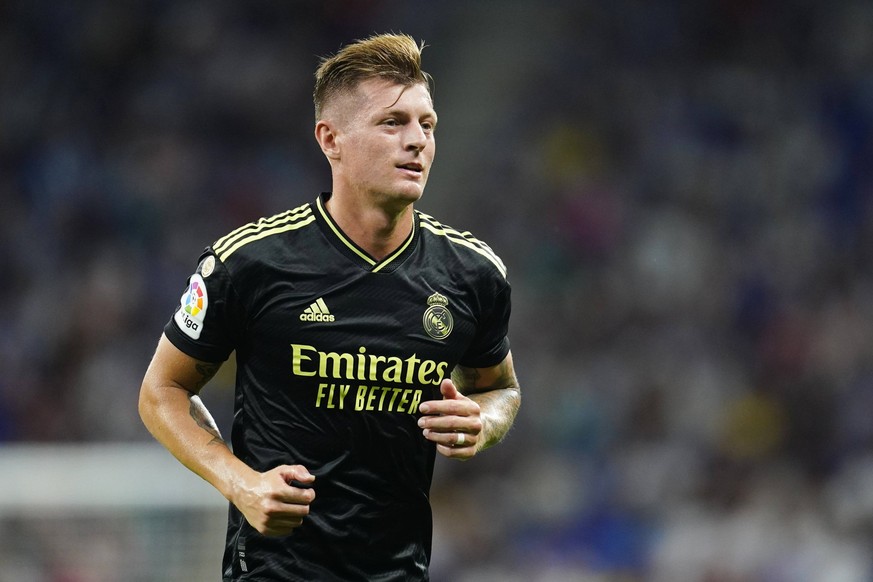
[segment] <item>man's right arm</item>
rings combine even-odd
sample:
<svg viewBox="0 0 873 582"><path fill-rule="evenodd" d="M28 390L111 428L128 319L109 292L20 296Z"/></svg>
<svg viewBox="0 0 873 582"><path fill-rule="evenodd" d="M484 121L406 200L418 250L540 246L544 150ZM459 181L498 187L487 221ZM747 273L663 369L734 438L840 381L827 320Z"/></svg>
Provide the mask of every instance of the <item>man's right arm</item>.
<svg viewBox="0 0 873 582"><path fill-rule="evenodd" d="M139 413L145 425L154 437L184 465L212 485L241 511L249 523L263 535L287 535L300 525L314 497L312 488L298 488L291 485L292 480L308 485L316 479L301 465L283 465L262 473L253 470L232 453L222 438L214 421L197 394L214 375L222 364L203 362L189 356L175 346L163 335L144 378L139 397Z"/></svg>

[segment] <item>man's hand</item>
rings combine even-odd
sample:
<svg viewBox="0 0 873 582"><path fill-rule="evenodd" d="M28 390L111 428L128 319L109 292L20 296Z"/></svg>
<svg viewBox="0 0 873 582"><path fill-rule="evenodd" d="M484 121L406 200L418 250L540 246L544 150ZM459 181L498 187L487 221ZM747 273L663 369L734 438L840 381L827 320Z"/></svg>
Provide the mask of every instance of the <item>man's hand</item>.
<svg viewBox="0 0 873 582"><path fill-rule="evenodd" d="M452 380L444 379L439 387L444 399L421 403L419 410L423 415L418 422L425 438L436 443L438 452L446 457L464 460L471 458L479 451L480 435L483 429L480 405L459 392Z"/></svg>
<svg viewBox="0 0 873 582"><path fill-rule="evenodd" d="M315 478L301 465L283 465L262 473L253 472L251 477L235 493L232 500L234 504L242 513L250 525L265 536L283 536L291 534L298 527L302 525L304 517L309 514L309 507L315 496L314 490L306 487L297 487L291 483L297 483L306 486L314 482Z"/></svg>

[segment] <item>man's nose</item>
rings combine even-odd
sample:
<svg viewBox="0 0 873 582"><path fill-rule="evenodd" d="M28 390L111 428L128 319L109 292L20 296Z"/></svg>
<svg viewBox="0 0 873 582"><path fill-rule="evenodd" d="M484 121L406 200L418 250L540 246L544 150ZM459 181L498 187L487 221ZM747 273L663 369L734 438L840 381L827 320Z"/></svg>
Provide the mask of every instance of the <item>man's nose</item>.
<svg viewBox="0 0 873 582"><path fill-rule="evenodd" d="M427 146L427 136L424 130L418 124L411 124L408 130L405 134L406 140L405 149L421 151Z"/></svg>

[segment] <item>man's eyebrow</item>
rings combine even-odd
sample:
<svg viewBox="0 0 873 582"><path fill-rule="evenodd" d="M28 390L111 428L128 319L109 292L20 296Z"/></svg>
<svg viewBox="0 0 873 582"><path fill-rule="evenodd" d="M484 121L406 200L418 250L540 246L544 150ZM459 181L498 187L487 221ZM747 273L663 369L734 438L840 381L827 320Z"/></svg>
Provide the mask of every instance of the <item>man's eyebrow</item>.
<svg viewBox="0 0 873 582"><path fill-rule="evenodd" d="M383 109L381 115L387 115L409 117L417 117L407 110L402 108L396 108L392 106L388 106ZM417 116L418 119L429 118L437 121L438 116L435 111L429 111Z"/></svg>

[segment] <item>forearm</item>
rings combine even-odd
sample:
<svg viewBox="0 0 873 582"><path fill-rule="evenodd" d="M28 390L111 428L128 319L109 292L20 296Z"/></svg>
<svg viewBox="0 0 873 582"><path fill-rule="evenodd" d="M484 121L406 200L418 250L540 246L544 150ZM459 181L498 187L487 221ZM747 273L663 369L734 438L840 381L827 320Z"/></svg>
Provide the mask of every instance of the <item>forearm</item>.
<svg viewBox="0 0 873 582"><path fill-rule="evenodd" d="M453 370L452 379L461 392L480 406L480 417L482 421L482 438L479 450L485 449L500 442L509 431L519 410L521 401L521 390L514 369L512 355L508 354L499 365L488 368L473 368L458 366Z"/></svg>
<svg viewBox="0 0 873 582"><path fill-rule="evenodd" d="M280 465L262 474L250 468L232 453L223 440L214 421L198 396L180 386L166 385L149 386L148 378L142 388L139 408L142 419L152 434L183 464L212 485L237 507L250 525L261 534L270 536L287 535L302 524L304 517L309 514L309 506L315 495L311 487L316 478L300 465ZM294 483L304 484L298 488Z"/></svg>
<svg viewBox="0 0 873 582"><path fill-rule="evenodd" d="M516 386L490 390L490 391L469 394L469 398L479 404L482 423L482 440L480 450L486 449L500 442L506 435L512 426L520 406L521 396L520 388Z"/></svg>
<svg viewBox="0 0 873 582"><path fill-rule="evenodd" d="M211 416L199 397L181 387L169 386L144 386L141 395L139 409L143 422L154 437L159 442L185 466L211 484L229 500L245 475L251 470L230 451Z"/></svg>
<svg viewBox="0 0 873 582"><path fill-rule="evenodd" d="M219 429L197 394L219 369L221 364L198 361L187 356L174 347L166 337L162 337L143 380L139 401L139 413L144 423L153 436L185 466L211 484L230 501L246 477L251 477L254 472L233 454L221 437Z"/></svg>

